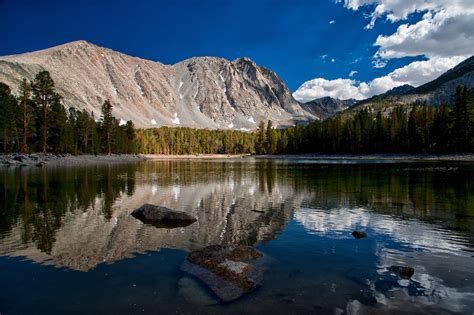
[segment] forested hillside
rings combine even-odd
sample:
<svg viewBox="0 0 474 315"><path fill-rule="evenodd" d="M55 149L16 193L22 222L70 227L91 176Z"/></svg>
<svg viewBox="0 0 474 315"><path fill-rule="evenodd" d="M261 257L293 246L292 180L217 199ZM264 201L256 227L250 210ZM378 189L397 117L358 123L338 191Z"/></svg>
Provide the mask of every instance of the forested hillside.
<svg viewBox="0 0 474 315"><path fill-rule="evenodd" d="M107 100L101 105L101 117L96 117L86 111L78 111L72 108L66 109L51 77L47 71L40 71L31 83L24 79L18 89L20 93L15 96L7 85L0 83L0 152L45 152L83 154L137 153L152 154L233 154L248 153L255 154L342 153L371 153L434 152L442 153L474 151L474 94L466 86L460 86L456 89L454 106L450 107L445 103L438 107L423 105L399 105L391 111L379 111L369 107L361 110L353 116L339 114L328 119L285 129L275 129L271 121L266 124L261 121L256 132L165 127L146 129L135 129L133 122L118 121L112 114L112 104Z"/></svg>

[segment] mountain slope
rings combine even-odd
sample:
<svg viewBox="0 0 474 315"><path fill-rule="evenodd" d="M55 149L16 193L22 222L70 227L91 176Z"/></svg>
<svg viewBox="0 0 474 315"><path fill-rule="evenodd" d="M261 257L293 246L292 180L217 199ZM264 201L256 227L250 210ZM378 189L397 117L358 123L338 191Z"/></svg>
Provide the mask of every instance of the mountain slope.
<svg viewBox="0 0 474 315"><path fill-rule="evenodd" d="M15 92L22 78L33 79L38 71L45 69L49 71L56 84L58 90L63 97L65 106L92 111L98 119L103 101L108 98L114 106L114 114L118 119L131 120L139 127L174 126L186 126L199 128L252 130L256 128L260 120L273 120L278 126L289 126L301 121L309 121L316 117L303 109L299 103L294 99L286 86L272 71L258 66L248 58L240 58L232 62L222 58L198 57L185 60L174 65L166 65L156 62L130 56L83 41L77 41L36 52L0 57L0 82L7 83Z"/></svg>
<svg viewBox="0 0 474 315"><path fill-rule="evenodd" d="M357 101L353 99L342 100L336 99L329 97L322 97L324 98L319 98L306 103L302 104L302 107L307 111L311 113L320 119L324 119L329 117L354 105Z"/></svg>
<svg viewBox="0 0 474 315"><path fill-rule="evenodd" d="M417 104L426 104L435 106L439 106L441 103L446 102L451 105L453 104L456 87L460 85L465 85L472 89L474 88L474 55L451 69L444 73L436 79L425 84L415 88L408 85L397 87L387 92L359 102L349 109L347 112L355 112L363 108L370 107L376 110L388 110L392 107L400 105Z"/></svg>

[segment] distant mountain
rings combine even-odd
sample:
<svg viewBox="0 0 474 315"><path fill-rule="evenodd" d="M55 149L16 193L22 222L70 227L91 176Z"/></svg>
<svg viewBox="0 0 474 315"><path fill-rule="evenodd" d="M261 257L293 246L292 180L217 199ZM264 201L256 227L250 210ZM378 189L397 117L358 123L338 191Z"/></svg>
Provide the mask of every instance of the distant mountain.
<svg viewBox="0 0 474 315"><path fill-rule="evenodd" d="M441 103L446 102L451 105L453 104L456 87L460 85L465 85L472 89L474 88L474 55L446 72L434 80L415 88L409 85L405 85L397 87L387 92L359 102L352 107L348 112L354 112L366 107L371 107L377 110L385 110L393 106L409 104L426 104L435 106L439 106Z"/></svg>
<svg viewBox="0 0 474 315"><path fill-rule="evenodd" d="M339 112L349 108L358 101L354 99L341 100L330 97L322 97L324 98L319 98L306 103L302 104L302 108L314 115L320 119L324 119L329 117Z"/></svg>
<svg viewBox="0 0 474 315"><path fill-rule="evenodd" d="M386 95L401 95L410 93L416 88L408 84L406 84L396 87L395 87L383 94Z"/></svg>
<svg viewBox="0 0 474 315"><path fill-rule="evenodd" d="M222 58L206 57L191 58L173 65L169 65L133 57L83 41L78 41L39 51L17 55L0 57L0 82L6 83L16 92L22 78L32 79L42 69L48 70L53 78L66 106L93 112L98 119L100 112L100 108L105 99L109 99L114 107L113 115L122 120L132 120L139 127L176 126L186 126L199 128L222 129L251 130L256 128L261 120L272 120L277 126L291 126L297 123L313 120L315 116L302 108L301 104L296 101L282 80L273 71L258 66L248 58L241 58L231 61Z"/></svg>
<svg viewBox="0 0 474 315"><path fill-rule="evenodd" d="M454 99L454 93L457 86L461 85L465 85L470 88L474 88L474 56L472 56L465 60L453 68L449 70L436 79L418 87L407 95L416 95L420 96L420 99L434 105L438 105L444 101L448 101L448 103L452 103Z"/></svg>

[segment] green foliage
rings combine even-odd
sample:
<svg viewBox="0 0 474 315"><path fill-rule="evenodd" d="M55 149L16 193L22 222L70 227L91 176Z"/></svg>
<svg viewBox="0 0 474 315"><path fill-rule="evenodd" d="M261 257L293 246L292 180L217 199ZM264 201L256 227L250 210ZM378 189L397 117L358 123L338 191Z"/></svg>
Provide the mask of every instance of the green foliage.
<svg viewBox="0 0 474 315"><path fill-rule="evenodd" d="M258 136L254 133L225 130L213 130L186 128L182 127L176 128L162 127L160 128L142 130L142 129L136 131L135 139L136 150L141 153L148 154L175 154L179 155L186 154L230 154L255 153L255 146Z"/></svg>
<svg viewBox="0 0 474 315"><path fill-rule="evenodd" d="M16 110L17 106L17 102L15 98L11 93L10 88L6 84L0 83L0 115L1 149L5 152L10 152L16 150L18 144L18 140L16 136L16 125L15 123L17 114Z"/></svg>
<svg viewBox="0 0 474 315"><path fill-rule="evenodd" d="M49 115L52 104L60 102L60 96L56 93L53 80L48 71L43 70L38 73L31 85L31 88L33 96L33 100L37 109L37 117L38 127L37 129L40 133L40 149L43 153L47 151L47 145L49 129Z"/></svg>
<svg viewBox="0 0 474 315"><path fill-rule="evenodd" d="M31 84L27 82L24 78L19 88L18 105L18 127L21 134L21 139L20 150L24 153L28 152L29 135L35 131L33 127L34 123L35 115L35 103L31 99Z"/></svg>
<svg viewBox="0 0 474 315"><path fill-rule="evenodd" d="M474 99L467 87L457 87L454 104L451 110L446 103L437 108L425 105L399 106L372 108L364 108L351 116L341 114L323 121L316 121L304 126L300 125L286 129L274 129L271 120L266 123L261 121L256 132L165 127L145 130L136 130L132 120L122 125L113 115L113 105L106 99L101 108L101 117L99 122L95 121L94 114L70 108L67 112L61 101L61 96L55 91L54 82L47 71L41 71L30 85L25 79L20 85L18 98L14 98L8 85L0 83L0 149L4 152L22 151L27 153L39 139L39 146L35 149L60 153L85 153L94 154L101 153L188 154L240 154L244 153L271 154L290 154L319 152L332 153L390 153L413 152L470 152L474 150Z"/></svg>
<svg viewBox="0 0 474 315"><path fill-rule="evenodd" d="M377 111L371 108L365 108L350 116L337 115L324 121L317 121L303 127L299 126L283 130L278 130L278 139L283 139L277 143L277 153L310 153L315 152L338 153L390 153L413 152L472 152L474 148L474 101L471 92L465 87L458 87L456 94L456 101L451 111L446 103L437 108L426 105L415 105L410 108L403 106L397 106L388 111L381 108Z"/></svg>

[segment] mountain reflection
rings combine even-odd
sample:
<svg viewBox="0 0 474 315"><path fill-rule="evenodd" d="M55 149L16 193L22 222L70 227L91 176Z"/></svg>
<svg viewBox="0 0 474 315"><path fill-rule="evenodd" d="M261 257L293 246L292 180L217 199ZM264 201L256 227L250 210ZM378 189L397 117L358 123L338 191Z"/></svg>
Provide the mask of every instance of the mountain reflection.
<svg viewBox="0 0 474 315"><path fill-rule="evenodd" d="M367 227L399 236L398 241L417 246L438 246L440 250L453 251L472 248L473 241L474 190L469 179L473 172L471 168L462 165L454 168L420 166L412 164L382 165L307 165L250 160L237 162L203 161L155 161L132 165L2 170L0 174L1 207L0 230L0 256L23 256L38 262L85 271L105 262L112 262L147 251L156 251L162 248L173 248L189 251L213 244L256 244L274 239L293 218L309 231L335 238L344 235L345 231L356 226ZM129 215L131 211L145 203L151 203L190 213L199 220L186 228L161 229L143 224ZM408 217L420 222L407 222Z"/></svg>

